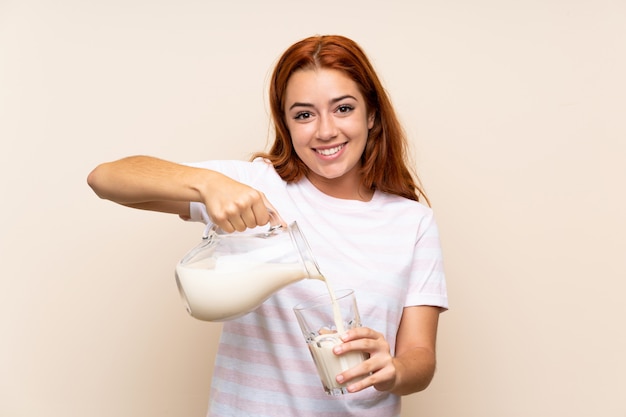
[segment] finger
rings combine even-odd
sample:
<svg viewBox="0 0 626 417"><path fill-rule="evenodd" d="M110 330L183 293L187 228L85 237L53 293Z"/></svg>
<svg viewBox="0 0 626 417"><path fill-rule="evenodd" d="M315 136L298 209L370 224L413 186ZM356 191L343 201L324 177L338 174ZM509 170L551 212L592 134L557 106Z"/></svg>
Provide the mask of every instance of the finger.
<svg viewBox="0 0 626 417"><path fill-rule="evenodd" d="M241 218L236 219L232 218L234 219L228 219L228 229L224 229L224 231L228 233L237 232L242 232L247 229L246 228L246 227L241 220Z"/></svg>
<svg viewBox="0 0 626 417"><path fill-rule="evenodd" d="M226 233L231 233L235 231L235 229L226 215L221 216L215 215L211 215L210 217L213 224L217 225L220 229Z"/></svg>
<svg viewBox="0 0 626 417"><path fill-rule="evenodd" d="M390 356L387 360L383 357L377 359L373 358L365 361L357 366L337 375L337 381L340 383L348 383L347 388L349 392L355 392L360 391L368 387L373 386L378 390L388 390L395 384L396 376L395 368L392 364Z"/></svg>
<svg viewBox="0 0 626 417"><path fill-rule="evenodd" d="M346 342L354 340L367 338L370 339L376 339L382 336L379 332L377 332L370 328L366 327L356 327L347 330L342 336L342 341Z"/></svg>
<svg viewBox="0 0 626 417"><path fill-rule="evenodd" d="M240 217L245 227L249 228L253 228L257 226L257 222L255 213L253 209L254 208L251 208L246 210L241 213Z"/></svg>
<svg viewBox="0 0 626 417"><path fill-rule="evenodd" d="M348 384L347 390L352 393L360 391L371 386L376 387L377 383L377 377L373 376L376 374L371 374L359 380Z"/></svg>
<svg viewBox="0 0 626 417"><path fill-rule="evenodd" d="M235 231L234 227L231 224L227 219L226 221L216 222L214 222L220 229L226 233L231 233Z"/></svg>
<svg viewBox="0 0 626 417"><path fill-rule="evenodd" d="M262 226L267 225L270 221L270 216L267 205L266 206L266 201L264 197L254 202L251 208L252 213L254 217L254 222L255 226Z"/></svg>
<svg viewBox="0 0 626 417"><path fill-rule="evenodd" d="M371 365L365 361L360 364L341 373L336 376L337 382L341 384L348 383L348 391L354 392L359 391L367 387L372 385L371 376Z"/></svg>
<svg viewBox="0 0 626 417"><path fill-rule="evenodd" d="M245 222L239 210L235 210L229 210L230 214L228 214L227 218L234 231L245 231L247 227Z"/></svg>

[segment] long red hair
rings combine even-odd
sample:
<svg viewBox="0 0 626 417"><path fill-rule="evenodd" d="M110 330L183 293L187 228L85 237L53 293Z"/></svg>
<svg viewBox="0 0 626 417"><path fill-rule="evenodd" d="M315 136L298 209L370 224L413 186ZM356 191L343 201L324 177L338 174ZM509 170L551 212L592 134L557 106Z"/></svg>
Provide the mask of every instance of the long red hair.
<svg viewBox="0 0 626 417"><path fill-rule="evenodd" d="M282 179L288 182L297 181L307 174L309 170L296 153L293 148L290 134L285 123L284 100L287 83L294 72L300 69L329 69L340 70L352 79L358 86L366 102L368 113L375 112L374 125L370 131L367 143L361 159L361 180L364 186L372 190L378 190L418 201L422 196L428 204L428 199L420 185L417 175L409 168L407 152L408 148L406 136L396 115L390 100L371 64L360 46L353 41L343 36L314 36L299 41L286 50L276 65L271 78L269 89L269 98L273 122L275 129L275 140L268 153L258 153L253 156L269 159Z"/></svg>

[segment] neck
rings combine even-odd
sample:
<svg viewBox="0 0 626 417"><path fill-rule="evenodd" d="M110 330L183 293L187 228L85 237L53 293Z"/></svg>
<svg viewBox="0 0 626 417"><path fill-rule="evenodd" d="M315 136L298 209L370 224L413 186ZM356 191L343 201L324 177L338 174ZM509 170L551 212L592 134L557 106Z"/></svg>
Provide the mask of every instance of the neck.
<svg viewBox="0 0 626 417"><path fill-rule="evenodd" d="M307 177L312 184L319 190L325 194L338 199L355 200L367 202L371 200L374 194L374 190L369 189L363 186L357 178L357 181L346 178L338 178L330 179L321 177L311 173Z"/></svg>

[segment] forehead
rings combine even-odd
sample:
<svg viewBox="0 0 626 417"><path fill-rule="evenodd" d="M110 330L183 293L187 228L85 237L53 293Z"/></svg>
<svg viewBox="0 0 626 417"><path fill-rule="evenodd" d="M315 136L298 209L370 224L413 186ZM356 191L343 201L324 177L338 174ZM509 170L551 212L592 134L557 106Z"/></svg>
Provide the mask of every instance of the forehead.
<svg viewBox="0 0 626 417"><path fill-rule="evenodd" d="M331 69L299 69L292 74L287 83L285 94L285 102L286 106L289 102L306 100L308 102L329 100L346 95L351 95L359 100L363 99L357 84L348 76L342 71Z"/></svg>

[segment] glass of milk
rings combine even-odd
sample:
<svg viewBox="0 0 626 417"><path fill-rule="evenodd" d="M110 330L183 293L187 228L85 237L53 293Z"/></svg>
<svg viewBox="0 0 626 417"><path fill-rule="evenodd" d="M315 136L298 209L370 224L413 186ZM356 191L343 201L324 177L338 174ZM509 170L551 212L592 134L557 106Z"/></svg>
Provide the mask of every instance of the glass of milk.
<svg viewBox="0 0 626 417"><path fill-rule="evenodd" d="M330 395L339 395L348 393L346 388L348 384L357 380L355 379L340 384L335 380L338 374L359 364L367 358L365 352L350 352L340 355L335 355L332 350L334 346L342 343L340 336L348 329L362 326L353 290L338 290L334 295L330 288L328 293L315 297L294 307L295 314L315 364L325 392Z"/></svg>

